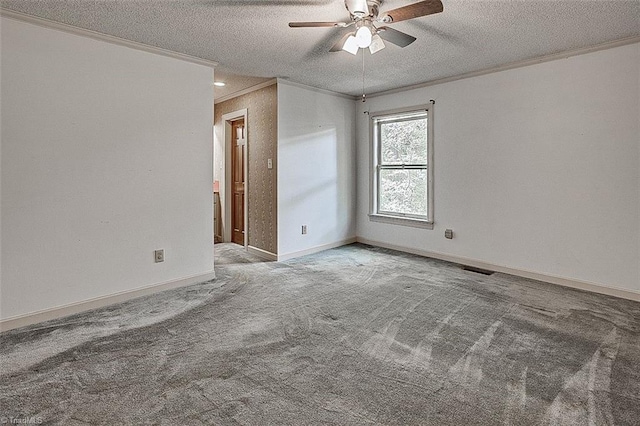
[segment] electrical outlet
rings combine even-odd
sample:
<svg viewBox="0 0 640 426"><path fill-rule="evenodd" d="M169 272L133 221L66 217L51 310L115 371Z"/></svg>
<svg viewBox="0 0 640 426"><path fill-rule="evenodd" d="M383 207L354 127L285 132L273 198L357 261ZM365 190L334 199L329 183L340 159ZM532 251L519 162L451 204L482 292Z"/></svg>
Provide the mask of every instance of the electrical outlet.
<svg viewBox="0 0 640 426"><path fill-rule="evenodd" d="M446 229L445 232L445 238L450 239L454 238L453 237L453 230L451 229Z"/></svg>
<svg viewBox="0 0 640 426"><path fill-rule="evenodd" d="M307 225L302 225L302 234L305 235L307 234Z"/></svg>
<svg viewBox="0 0 640 426"><path fill-rule="evenodd" d="M160 250L155 250L154 253L155 263L165 262L164 261L164 250L162 249L158 249Z"/></svg>

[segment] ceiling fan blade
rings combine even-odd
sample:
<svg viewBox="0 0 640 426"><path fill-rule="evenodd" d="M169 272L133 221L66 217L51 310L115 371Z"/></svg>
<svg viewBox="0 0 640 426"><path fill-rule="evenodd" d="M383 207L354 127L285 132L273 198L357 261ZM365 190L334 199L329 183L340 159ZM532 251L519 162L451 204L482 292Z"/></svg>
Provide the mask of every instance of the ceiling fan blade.
<svg viewBox="0 0 640 426"><path fill-rule="evenodd" d="M347 39L351 36L352 36L352 33L348 32L350 33L345 34L340 40L331 47L330 52L335 52L342 51L344 45Z"/></svg>
<svg viewBox="0 0 640 426"><path fill-rule="evenodd" d="M400 47L405 47L414 42L416 38L403 32L402 32L386 26L378 28L378 35L384 40L396 45Z"/></svg>
<svg viewBox="0 0 640 426"><path fill-rule="evenodd" d="M444 8L440 0L427 0L384 12L384 14L381 21L386 23L402 21L433 14L442 12Z"/></svg>
<svg viewBox="0 0 640 426"><path fill-rule="evenodd" d="M293 28L314 27L342 27L346 26L346 23L340 22L289 22L288 26Z"/></svg>

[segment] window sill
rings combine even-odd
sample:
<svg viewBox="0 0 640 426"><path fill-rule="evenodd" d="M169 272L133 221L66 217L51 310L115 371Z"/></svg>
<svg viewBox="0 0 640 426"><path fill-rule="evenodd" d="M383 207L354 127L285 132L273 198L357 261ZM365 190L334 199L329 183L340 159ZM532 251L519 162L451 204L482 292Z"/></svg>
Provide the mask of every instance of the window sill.
<svg viewBox="0 0 640 426"><path fill-rule="evenodd" d="M390 224L406 226L427 229L433 230L434 226L434 222L420 219L394 216L377 214L369 214L370 221Z"/></svg>

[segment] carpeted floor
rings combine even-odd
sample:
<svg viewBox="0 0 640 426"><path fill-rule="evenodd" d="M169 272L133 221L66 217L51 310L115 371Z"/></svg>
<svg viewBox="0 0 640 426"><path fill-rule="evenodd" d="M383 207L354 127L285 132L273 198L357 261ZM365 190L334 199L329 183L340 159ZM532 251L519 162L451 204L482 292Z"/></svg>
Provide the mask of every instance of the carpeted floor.
<svg viewBox="0 0 640 426"><path fill-rule="evenodd" d="M640 303L582 292L498 273L488 276L461 270L458 265L356 244L280 263L260 261L233 244L216 245L216 280L139 299L114 306L1 334L0 416L19 418L34 416L46 423L74 424L303 425L310 424L533 425L640 425Z"/></svg>

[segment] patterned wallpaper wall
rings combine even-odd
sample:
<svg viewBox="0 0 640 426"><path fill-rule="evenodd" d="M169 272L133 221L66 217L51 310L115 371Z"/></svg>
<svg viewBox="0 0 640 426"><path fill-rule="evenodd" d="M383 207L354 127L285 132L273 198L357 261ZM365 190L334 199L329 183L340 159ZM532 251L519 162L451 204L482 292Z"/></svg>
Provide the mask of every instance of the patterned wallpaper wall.
<svg viewBox="0 0 640 426"><path fill-rule="evenodd" d="M248 229L249 245L272 253L277 254L277 84L216 104L214 108L214 121L216 134L222 134L222 115L247 108L248 120L247 133L248 155ZM272 159L273 165L272 170L267 168L267 159Z"/></svg>

